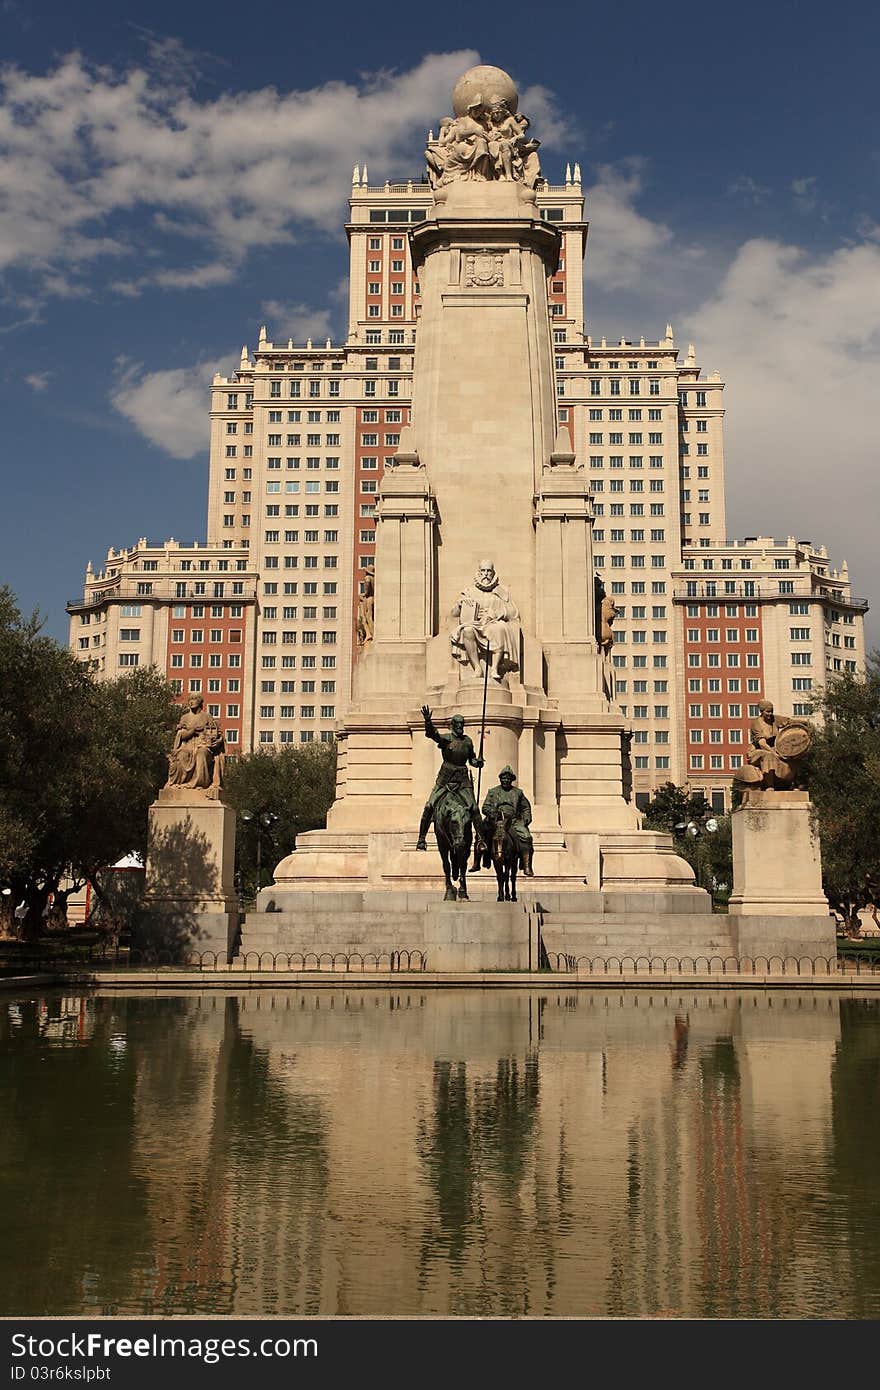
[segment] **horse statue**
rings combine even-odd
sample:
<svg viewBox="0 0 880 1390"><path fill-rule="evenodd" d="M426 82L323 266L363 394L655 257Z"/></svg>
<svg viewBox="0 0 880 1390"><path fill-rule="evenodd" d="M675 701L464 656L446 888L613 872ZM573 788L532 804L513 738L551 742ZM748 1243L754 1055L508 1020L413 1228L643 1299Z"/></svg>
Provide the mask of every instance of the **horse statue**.
<svg viewBox="0 0 880 1390"><path fill-rule="evenodd" d="M496 875L498 888L497 902L517 902L516 884L519 859L519 853L517 843L511 831L511 822L515 815L511 808L503 807L495 820L490 849L492 862Z"/></svg>
<svg viewBox="0 0 880 1390"><path fill-rule="evenodd" d="M468 900L467 881L467 871L472 842L472 828L470 820L462 816L460 806L454 796L447 795L440 800L434 811L434 829L444 873L446 887L443 901Z"/></svg>
<svg viewBox="0 0 880 1390"><path fill-rule="evenodd" d="M442 763L433 788L422 813L416 846L416 850L427 851L427 830L433 820L446 883L445 901L468 900L466 873L474 828L480 835L482 825L474 796L469 767L482 768L483 762L476 754L472 741L466 732L462 715L454 715L450 721L450 732L440 732L433 723L432 710L424 705L421 711L424 721L426 737L436 743L441 751Z"/></svg>

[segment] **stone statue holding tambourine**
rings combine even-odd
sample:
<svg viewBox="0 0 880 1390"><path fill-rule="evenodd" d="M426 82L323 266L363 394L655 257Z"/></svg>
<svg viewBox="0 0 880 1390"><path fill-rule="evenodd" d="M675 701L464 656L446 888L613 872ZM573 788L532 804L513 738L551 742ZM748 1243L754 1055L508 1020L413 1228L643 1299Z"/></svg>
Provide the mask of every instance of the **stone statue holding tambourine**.
<svg viewBox="0 0 880 1390"><path fill-rule="evenodd" d="M772 702L765 700L759 704L759 713L750 726L750 748L745 766L735 774L735 780L741 784L744 794L766 790L789 790L795 785L798 763L812 746L813 734L811 726L805 721L775 714Z"/></svg>

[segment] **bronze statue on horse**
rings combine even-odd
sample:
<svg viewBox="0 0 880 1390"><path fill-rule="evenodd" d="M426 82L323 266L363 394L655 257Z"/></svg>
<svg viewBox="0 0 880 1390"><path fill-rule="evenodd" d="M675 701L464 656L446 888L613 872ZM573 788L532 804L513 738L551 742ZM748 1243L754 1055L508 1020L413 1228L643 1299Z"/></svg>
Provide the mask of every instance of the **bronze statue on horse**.
<svg viewBox="0 0 880 1390"><path fill-rule="evenodd" d="M477 757L472 740L464 731L464 720L458 714L451 719L449 733L440 733L433 724L431 708L423 706L421 711L425 725L425 735L439 745L443 761L433 789L423 810L416 848L423 851L427 850L426 832L433 821L446 881L445 901L464 900L468 898L466 876L474 829L481 838L482 827L468 767L482 768L482 759Z"/></svg>

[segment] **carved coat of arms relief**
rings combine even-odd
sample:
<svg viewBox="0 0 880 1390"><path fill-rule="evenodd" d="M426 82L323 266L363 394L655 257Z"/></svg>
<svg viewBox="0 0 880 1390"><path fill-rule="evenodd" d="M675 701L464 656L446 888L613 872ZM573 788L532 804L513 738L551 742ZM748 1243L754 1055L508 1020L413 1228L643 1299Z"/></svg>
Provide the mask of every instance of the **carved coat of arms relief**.
<svg viewBox="0 0 880 1390"><path fill-rule="evenodd" d="M489 251L478 251L465 255L465 287L489 288L504 285L503 254Z"/></svg>

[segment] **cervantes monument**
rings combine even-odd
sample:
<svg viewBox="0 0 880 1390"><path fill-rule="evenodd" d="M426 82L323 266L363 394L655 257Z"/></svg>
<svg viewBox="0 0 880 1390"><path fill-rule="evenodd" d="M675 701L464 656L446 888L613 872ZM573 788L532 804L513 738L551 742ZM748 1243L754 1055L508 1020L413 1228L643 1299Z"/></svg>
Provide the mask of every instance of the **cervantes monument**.
<svg viewBox="0 0 880 1390"><path fill-rule="evenodd" d="M557 416L547 282L557 266L561 236L536 209L537 153L510 77L495 67L477 67L464 74L453 92L453 110L426 151L435 206L409 236L423 304L414 361L412 425L403 431L393 467L386 469L378 502L374 591L356 668L352 702L340 725L337 794L325 830L304 833L260 896L258 916L320 913L333 896L337 908L399 906L434 900L443 886L432 835L429 855L418 851L419 824L437 767L435 743L424 736L423 704L441 729L458 715L477 740L486 688L485 791L508 764L532 807L533 871L528 892L546 906L561 893L594 910L705 914L710 904L667 835L644 831L626 792L625 720L614 701L608 635L598 631L589 478ZM491 872L469 881L472 898L495 896Z"/></svg>

